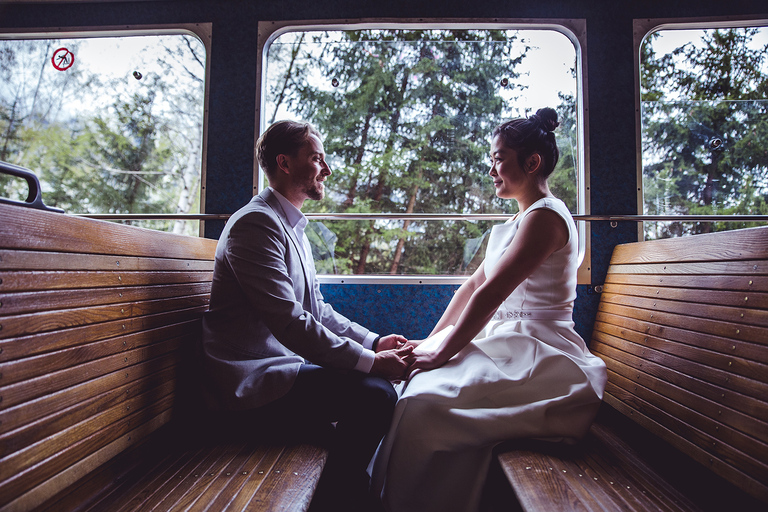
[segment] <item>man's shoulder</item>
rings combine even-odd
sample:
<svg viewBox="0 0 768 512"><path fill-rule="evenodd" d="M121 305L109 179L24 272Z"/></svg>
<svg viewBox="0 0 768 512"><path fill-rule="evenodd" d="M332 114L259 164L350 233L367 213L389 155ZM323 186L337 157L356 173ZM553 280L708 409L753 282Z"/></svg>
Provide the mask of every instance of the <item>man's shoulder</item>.
<svg viewBox="0 0 768 512"><path fill-rule="evenodd" d="M282 231L281 224L278 213L265 200L259 196L255 196L251 201L232 214L227 223L226 232L236 231L238 232L244 229L250 230L256 227L260 226L270 231Z"/></svg>
<svg viewBox="0 0 768 512"><path fill-rule="evenodd" d="M264 215L276 219L278 215L272 206L261 196L257 195L252 198L248 203L235 212L231 218L238 219L245 216L256 215Z"/></svg>

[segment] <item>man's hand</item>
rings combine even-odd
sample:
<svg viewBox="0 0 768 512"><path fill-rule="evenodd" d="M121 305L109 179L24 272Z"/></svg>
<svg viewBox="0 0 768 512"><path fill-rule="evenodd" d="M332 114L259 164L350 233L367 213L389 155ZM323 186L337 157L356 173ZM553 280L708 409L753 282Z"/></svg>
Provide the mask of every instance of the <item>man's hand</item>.
<svg viewBox="0 0 768 512"><path fill-rule="evenodd" d="M404 375L411 362L413 347L409 346L403 346L396 349L384 350L376 353L373 365L370 373L376 375L383 377L389 380L400 380Z"/></svg>
<svg viewBox="0 0 768 512"><path fill-rule="evenodd" d="M408 340L404 337L400 335L395 334L391 334L380 338L376 347L376 352L395 349L402 347Z"/></svg>

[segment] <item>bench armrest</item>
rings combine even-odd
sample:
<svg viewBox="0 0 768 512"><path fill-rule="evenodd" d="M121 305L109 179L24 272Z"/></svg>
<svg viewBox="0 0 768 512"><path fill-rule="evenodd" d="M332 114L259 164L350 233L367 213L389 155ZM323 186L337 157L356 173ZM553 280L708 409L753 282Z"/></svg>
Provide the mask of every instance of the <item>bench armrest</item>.
<svg viewBox="0 0 768 512"><path fill-rule="evenodd" d="M0 161L0 171L1 173L23 178L28 184L29 190L27 199L23 202L0 197L0 202L20 206L24 206L37 209L61 213L65 212L64 210L47 206L43 203L40 184L37 176L32 171L9 163Z"/></svg>

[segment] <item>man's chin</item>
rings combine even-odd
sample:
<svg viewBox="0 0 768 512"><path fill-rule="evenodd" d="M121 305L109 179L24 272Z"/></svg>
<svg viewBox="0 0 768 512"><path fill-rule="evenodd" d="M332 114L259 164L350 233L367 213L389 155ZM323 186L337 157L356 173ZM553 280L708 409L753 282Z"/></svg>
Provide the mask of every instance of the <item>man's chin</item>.
<svg viewBox="0 0 768 512"><path fill-rule="evenodd" d="M320 188L314 188L309 191L308 192L308 197L313 200L318 200L318 201L323 199L325 195L325 192L324 187L321 186Z"/></svg>

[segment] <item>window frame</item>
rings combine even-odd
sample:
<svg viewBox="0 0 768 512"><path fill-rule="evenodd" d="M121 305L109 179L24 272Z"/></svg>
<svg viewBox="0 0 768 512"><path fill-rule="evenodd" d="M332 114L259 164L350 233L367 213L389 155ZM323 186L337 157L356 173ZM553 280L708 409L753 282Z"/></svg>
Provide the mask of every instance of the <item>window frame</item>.
<svg viewBox="0 0 768 512"><path fill-rule="evenodd" d="M435 30L446 29L511 30L540 29L552 30L562 33L573 43L576 55L576 82L577 134L581 143L577 149L577 157L579 166L577 204L578 213L575 217L579 238L579 255L578 284L591 284L591 242L589 221L578 219L590 213L590 188L588 122L587 69L586 54L586 19L492 19L448 20L424 18L380 21L367 19L347 20L258 21L255 130L254 145L265 128L265 99L262 93L266 86L266 59L270 44L282 34L292 31L344 31L374 29L412 29ZM321 283L340 284L460 284L470 277L465 275L337 275L323 274L318 276ZM253 195L262 192L265 175L254 158L253 179ZM454 214L449 216L438 216L459 220L482 219L484 215ZM306 214L310 221L318 217L329 218L328 214ZM426 217L422 214L403 214L396 217L405 218ZM381 217L372 216L371 218L391 218L391 214L381 214ZM333 218L345 218L345 214L336 214ZM499 216L500 221L509 216Z"/></svg>
<svg viewBox="0 0 768 512"><path fill-rule="evenodd" d="M734 221L766 221L765 216L729 215L714 216L700 215L686 215L682 220L679 216L659 216L645 215L644 210L642 127L641 48L646 39L654 33L663 30L687 30L729 28L745 28L760 25L768 26L768 16L724 16L722 17L676 18L653 18L633 19L633 47L635 78L635 104L636 146L637 232L638 240L644 240L645 236L643 219L649 219L650 222L667 220L667 217L678 219L687 222L695 222L697 218L708 219L719 216L718 220L726 220L731 217Z"/></svg>
<svg viewBox="0 0 768 512"><path fill-rule="evenodd" d="M198 236L203 238L205 231L205 221L202 217L205 213L207 166L207 152L208 132L212 23L208 22L200 23L151 24L147 25L121 25L57 27L16 28L0 28L0 39L5 40L49 39L64 39L141 36L186 35L194 36L199 39L205 48L205 62L203 112L203 125L201 141L200 213L190 215L200 217ZM122 217L130 217L130 215L116 214L84 214L85 217L116 219Z"/></svg>

